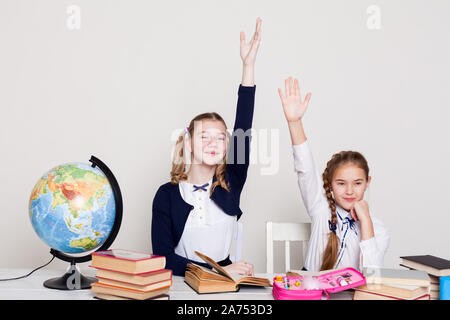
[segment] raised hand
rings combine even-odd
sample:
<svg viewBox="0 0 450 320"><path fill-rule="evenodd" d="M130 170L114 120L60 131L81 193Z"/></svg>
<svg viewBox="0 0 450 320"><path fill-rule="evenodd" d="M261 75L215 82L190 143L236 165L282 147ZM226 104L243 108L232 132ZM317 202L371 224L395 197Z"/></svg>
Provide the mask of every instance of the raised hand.
<svg viewBox="0 0 450 320"><path fill-rule="evenodd" d="M250 41L251 42L246 43L245 36L245 32L240 32L240 55L244 65L254 65L261 38L261 26L262 22L261 18L257 18L256 29L254 34Z"/></svg>
<svg viewBox="0 0 450 320"><path fill-rule="evenodd" d="M288 123L292 122L296 122L300 120L305 113L309 103L311 97L311 93L308 93L302 102L298 79L293 79L290 77L285 80L285 96L279 87L278 90L282 104L285 116Z"/></svg>

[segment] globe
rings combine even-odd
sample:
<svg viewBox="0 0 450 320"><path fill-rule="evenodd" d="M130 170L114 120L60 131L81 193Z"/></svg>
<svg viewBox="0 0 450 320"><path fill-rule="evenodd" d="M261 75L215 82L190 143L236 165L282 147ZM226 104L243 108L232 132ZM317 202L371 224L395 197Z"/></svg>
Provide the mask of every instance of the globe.
<svg viewBox="0 0 450 320"><path fill-rule="evenodd" d="M38 181L32 191L29 202L29 218L36 233L48 246L64 253L75 254L94 250L102 245L108 237L114 225L115 213L115 201L111 186L105 174L99 169L83 163L69 163L55 167L44 174Z"/></svg>
<svg viewBox="0 0 450 320"><path fill-rule="evenodd" d="M57 166L45 173L38 181L32 190L29 202L29 217L34 230L40 238L51 248L50 252L53 256L52 261L55 257L70 263L70 268L63 276L46 280L43 285L49 288L62 290L89 289L91 284L96 281L96 278L83 276L76 267L76 263L91 261L91 253L98 250L107 250L116 237L121 225L123 207L121 191L116 179L110 169L98 158L91 156L91 165L79 162L69 163Z"/></svg>

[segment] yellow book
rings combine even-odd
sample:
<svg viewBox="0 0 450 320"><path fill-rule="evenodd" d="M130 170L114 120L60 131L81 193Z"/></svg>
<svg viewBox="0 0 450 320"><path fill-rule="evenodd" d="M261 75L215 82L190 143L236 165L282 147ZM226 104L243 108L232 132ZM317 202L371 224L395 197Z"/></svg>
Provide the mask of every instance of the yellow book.
<svg viewBox="0 0 450 320"><path fill-rule="evenodd" d="M96 298L102 300L133 300L135 299L123 297L111 295L109 294L99 293L98 292L94 298ZM170 296L167 294L163 294L152 298L146 299L149 300L170 300Z"/></svg>
<svg viewBox="0 0 450 320"><path fill-rule="evenodd" d="M151 291L172 285L172 281L171 279L153 283L145 285L138 285L130 283L103 278L97 276L98 280L98 283L116 287L126 289L130 289L143 292L147 292Z"/></svg>
<svg viewBox="0 0 450 320"><path fill-rule="evenodd" d="M105 294L115 296L140 300L148 299L159 296L163 294L167 294L171 288L169 286L161 288L146 292L116 287L96 282L91 284L91 291L97 294Z"/></svg>

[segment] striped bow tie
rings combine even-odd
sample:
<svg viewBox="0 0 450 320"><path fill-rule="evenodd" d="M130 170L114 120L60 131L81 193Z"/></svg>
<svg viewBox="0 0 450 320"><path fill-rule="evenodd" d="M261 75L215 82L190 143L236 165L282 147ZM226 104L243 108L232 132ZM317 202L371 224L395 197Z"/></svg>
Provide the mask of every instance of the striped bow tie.
<svg viewBox="0 0 450 320"><path fill-rule="evenodd" d="M206 187L210 184L208 183L205 184L200 186L194 185L193 184L194 190L192 191L202 190L206 192L207 191Z"/></svg>

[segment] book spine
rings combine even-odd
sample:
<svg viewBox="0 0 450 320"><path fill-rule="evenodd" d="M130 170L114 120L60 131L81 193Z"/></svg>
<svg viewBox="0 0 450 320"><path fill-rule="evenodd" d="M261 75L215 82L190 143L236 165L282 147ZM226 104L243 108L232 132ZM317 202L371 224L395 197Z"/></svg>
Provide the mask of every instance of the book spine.
<svg viewBox="0 0 450 320"><path fill-rule="evenodd" d="M124 290L141 293L146 293L158 290L164 288L166 288L171 287L172 283L172 280L170 284L170 285L153 289L151 290L145 291L128 288L114 285L106 284L98 282L97 281L97 285L105 287L110 287Z"/></svg>
<svg viewBox="0 0 450 320"><path fill-rule="evenodd" d="M439 299L442 300L450 300L450 277L441 277L440 280L440 284Z"/></svg>
<svg viewBox="0 0 450 320"><path fill-rule="evenodd" d="M166 258L163 256L149 254L145 257L140 259L133 259L117 256L119 255L112 255L100 252L95 252L91 254L93 257L94 259L94 256L99 256L114 259L129 261L133 261L135 262L153 259ZM121 251L126 251L135 253L140 254L144 254L142 253L129 250L124 250L122 248ZM120 250L121 249L116 249L116 250Z"/></svg>

